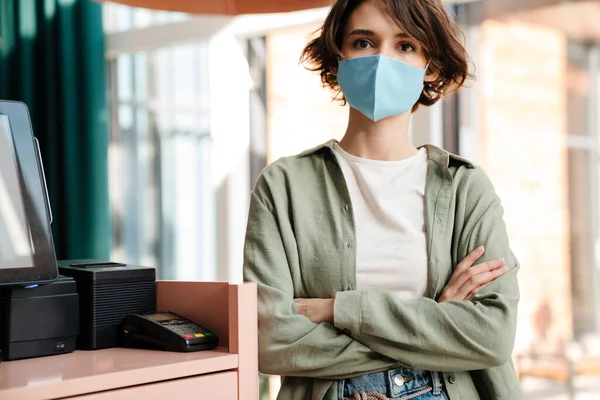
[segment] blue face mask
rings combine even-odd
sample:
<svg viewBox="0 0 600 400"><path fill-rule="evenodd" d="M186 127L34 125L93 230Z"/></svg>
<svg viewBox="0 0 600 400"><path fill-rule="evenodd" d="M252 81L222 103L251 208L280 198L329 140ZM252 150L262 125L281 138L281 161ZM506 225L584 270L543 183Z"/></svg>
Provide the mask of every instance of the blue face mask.
<svg viewBox="0 0 600 400"><path fill-rule="evenodd" d="M356 109L372 120L377 121L390 116L402 115L410 111L419 99L423 89L425 73L426 69L422 69L379 54L377 55L341 60L339 62L337 79L344 96L351 107Z"/></svg>

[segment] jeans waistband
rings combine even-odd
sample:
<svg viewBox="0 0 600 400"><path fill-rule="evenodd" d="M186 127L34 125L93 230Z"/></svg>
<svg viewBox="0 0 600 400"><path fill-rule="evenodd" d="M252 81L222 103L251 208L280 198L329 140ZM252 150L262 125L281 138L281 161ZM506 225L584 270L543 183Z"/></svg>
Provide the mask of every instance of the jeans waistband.
<svg viewBox="0 0 600 400"><path fill-rule="evenodd" d="M442 383L443 379L441 373L422 370L417 370L409 368L398 368L386 371L368 374L343 380L339 382L339 399L352 398L355 392L374 392L383 394L388 397L393 398L398 398L410 395L428 388L432 388L432 393L437 394L441 393L443 389Z"/></svg>

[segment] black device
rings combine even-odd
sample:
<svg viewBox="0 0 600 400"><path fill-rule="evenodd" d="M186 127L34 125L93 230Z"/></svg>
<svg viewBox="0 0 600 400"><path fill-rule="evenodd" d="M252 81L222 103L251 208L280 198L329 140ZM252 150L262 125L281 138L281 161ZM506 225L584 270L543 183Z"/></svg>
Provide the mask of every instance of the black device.
<svg viewBox="0 0 600 400"><path fill-rule="evenodd" d="M0 289L0 347L5 361L74 352L76 344L76 339L79 332L79 304L75 281L71 277L60 276L57 280L50 284L29 289L21 288L6 288Z"/></svg>
<svg viewBox="0 0 600 400"><path fill-rule="evenodd" d="M28 109L24 103L0 100L0 286L24 287L50 283L57 279L58 275L56 258L50 225L51 221L51 213L38 144L33 135Z"/></svg>
<svg viewBox="0 0 600 400"><path fill-rule="evenodd" d="M188 352L213 349L218 346L219 340L215 334L199 324L171 312L170 311L131 315L124 320L122 327L123 345L129 347L153 348L177 352Z"/></svg>
<svg viewBox="0 0 600 400"><path fill-rule="evenodd" d="M80 333L77 342L77 349L88 350L117 347L119 343L121 323L127 316L138 313L156 312L156 268L92 260L80 260L78 261L58 261L60 274L73 277L77 283L77 289L79 296Z"/></svg>

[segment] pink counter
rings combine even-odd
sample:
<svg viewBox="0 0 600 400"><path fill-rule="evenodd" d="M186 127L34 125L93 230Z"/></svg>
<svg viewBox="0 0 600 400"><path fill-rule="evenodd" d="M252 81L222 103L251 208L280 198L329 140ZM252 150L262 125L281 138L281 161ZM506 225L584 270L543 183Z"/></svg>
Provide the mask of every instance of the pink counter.
<svg viewBox="0 0 600 400"><path fill-rule="evenodd" d="M117 348L93 351L79 351L69 354L0 363L0 400L41 400L56 399L83 400L160 399L177 400L181 399L258 400L258 375L256 289L256 284L231 285L219 282L190 282L158 281L157 286L157 309L169 310L201 323L218 335L222 346L212 351L181 353Z"/></svg>

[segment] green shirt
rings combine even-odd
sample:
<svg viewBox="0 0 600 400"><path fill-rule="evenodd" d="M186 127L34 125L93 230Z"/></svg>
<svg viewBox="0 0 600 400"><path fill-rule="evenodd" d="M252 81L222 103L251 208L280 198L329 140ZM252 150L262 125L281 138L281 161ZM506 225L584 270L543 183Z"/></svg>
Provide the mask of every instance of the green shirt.
<svg viewBox="0 0 600 400"><path fill-rule="evenodd" d="M425 196L427 242L429 261L427 297L403 303L391 293L381 290L356 290L356 239L352 205L342 172L332 151L333 140L299 155L278 160L264 170L252 192L244 252L244 279L258 284L259 369L262 373L285 376L278 399L337 400L337 380L401 366L442 372L450 400L517 400L523 398L511 359L514 344L519 296L517 277L518 263L510 248L499 198L485 173L466 160L433 146L427 146L429 162ZM486 246L485 254L478 262L504 257L510 271L479 292L471 301L436 302L457 264L470 252L480 245ZM298 313L293 298L335 298L334 323L314 323Z"/></svg>

